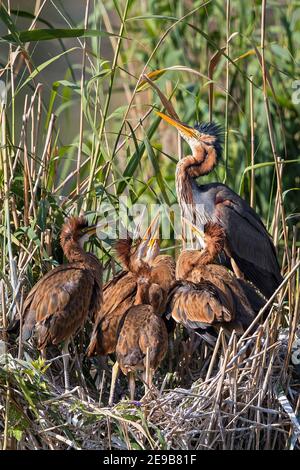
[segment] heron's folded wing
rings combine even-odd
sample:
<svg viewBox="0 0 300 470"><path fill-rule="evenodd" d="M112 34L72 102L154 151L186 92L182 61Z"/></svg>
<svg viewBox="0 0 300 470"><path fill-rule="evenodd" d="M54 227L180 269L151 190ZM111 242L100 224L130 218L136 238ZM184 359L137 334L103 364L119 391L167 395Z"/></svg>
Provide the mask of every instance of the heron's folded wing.
<svg viewBox="0 0 300 470"><path fill-rule="evenodd" d="M189 328L194 329L201 328L204 324L212 325L224 322L229 322L234 320L234 312L229 310L229 303L222 292L212 284L207 282L203 282L196 285L192 283L184 283L180 286L174 289L172 298L169 307L172 317L176 322L180 323Z"/></svg>
<svg viewBox="0 0 300 470"><path fill-rule="evenodd" d="M136 291L136 279L134 275L129 272L123 271L123 272L114 277L111 281L104 285L103 290L103 304L101 309L100 318L101 318L113 311L123 302L132 297Z"/></svg>
<svg viewBox="0 0 300 470"><path fill-rule="evenodd" d="M224 186L216 195L216 207L217 215L220 214L220 219L226 230L227 240L233 252L242 258L258 266L263 269L276 275L280 276L280 271L276 255L276 251L271 238L258 215L248 204L228 187Z"/></svg>
<svg viewBox="0 0 300 470"><path fill-rule="evenodd" d="M39 347L43 347L48 340L55 344L59 343L72 334L76 332L77 328L84 322L89 312L89 309L94 281L85 269L67 266L66 269L56 269L41 279L30 293L25 302L24 309L22 339L26 340L29 336L35 324L37 327Z"/></svg>

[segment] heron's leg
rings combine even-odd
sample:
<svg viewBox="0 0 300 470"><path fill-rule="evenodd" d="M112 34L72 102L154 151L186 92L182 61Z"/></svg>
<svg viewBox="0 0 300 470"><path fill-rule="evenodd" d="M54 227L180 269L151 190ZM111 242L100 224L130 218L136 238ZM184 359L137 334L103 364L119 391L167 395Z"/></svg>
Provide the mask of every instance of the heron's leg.
<svg viewBox="0 0 300 470"><path fill-rule="evenodd" d="M195 336L195 332L193 331L191 331L189 336L187 352L187 360L186 358L187 363L187 367L190 367L191 360L193 355L194 346Z"/></svg>
<svg viewBox="0 0 300 470"><path fill-rule="evenodd" d="M97 369L99 374L102 375L102 373L105 369L106 372L110 372L110 368L108 365L107 356L97 356L99 357L95 358L97 362Z"/></svg>
<svg viewBox="0 0 300 470"><path fill-rule="evenodd" d="M144 383L145 391L144 389L144 394L142 399L147 396L147 393L151 390L153 382L154 369L153 369L149 367L149 369L148 371L144 370L142 376L142 378Z"/></svg>
<svg viewBox="0 0 300 470"><path fill-rule="evenodd" d="M47 360L47 356L46 347L40 350L40 352L41 358L45 360L45 361ZM57 382L56 381L54 376L52 372L52 368L50 366L47 370L47 374L48 372L50 376L53 383Z"/></svg>
<svg viewBox="0 0 300 470"><path fill-rule="evenodd" d="M104 375L110 377L111 375L111 371L107 363L107 357L105 356L100 356L93 358L92 362L96 369L95 382L96 387L99 387L103 381Z"/></svg>
<svg viewBox="0 0 300 470"><path fill-rule="evenodd" d="M152 388L153 380L154 373L154 369L151 368L149 371L148 382L148 386L150 390Z"/></svg>
<svg viewBox="0 0 300 470"><path fill-rule="evenodd" d="M82 355L79 353L78 353L73 337L71 340L75 358L76 372L78 374L78 378L80 382L83 389L87 395L88 397L88 392L86 383L84 375L82 371ZM82 399L85 400L86 396L82 396ZM82 391L79 392L82 393Z"/></svg>
<svg viewBox="0 0 300 470"><path fill-rule="evenodd" d="M192 377L190 368L190 364L192 355L192 338L194 333L193 331L189 331L189 336L187 340L182 342L182 350L183 348L182 357L182 363L183 367L179 367L179 369L177 368L179 375L181 381L186 379L188 375L189 376Z"/></svg>
<svg viewBox="0 0 300 470"><path fill-rule="evenodd" d="M116 382L118 376L119 370L119 365L117 361L116 361L112 369L111 385L110 389L109 402L109 406L112 406L113 404L114 395Z"/></svg>
<svg viewBox="0 0 300 470"><path fill-rule="evenodd" d="M130 390L130 400L132 400L133 402L135 395L135 372L131 371L132 372L128 372L129 392Z"/></svg>
<svg viewBox="0 0 300 470"><path fill-rule="evenodd" d="M231 256L230 260L232 268L236 277L238 278L245 279L245 277L244 275L237 265L234 259Z"/></svg>
<svg viewBox="0 0 300 470"><path fill-rule="evenodd" d="M150 368L150 351L149 347L147 347L146 354L146 364L145 362L146 370L145 381L147 384L147 385L149 384Z"/></svg>
<svg viewBox="0 0 300 470"><path fill-rule="evenodd" d="M66 340L63 346L62 352L63 356L64 376L65 390L66 392L69 391L70 387L69 380L69 373L68 368L70 356L69 357L69 352L68 348L69 344L69 340Z"/></svg>
<svg viewBox="0 0 300 470"><path fill-rule="evenodd" d="M146 354L146 356L144 360L144 364L145 368L143 372L142 377L145 387L145 391L144 396L146 395L150 388L152 384L152 371L150 363L150 349L151 348L147 347Z"/></svg>
<svg viewBox="0 0 300 470"><path fill-rule="evenodd" d="M174 336L173 332L168 335L169 354L169 358L168 363L169 372L172 372L173 370L174 359L175 353L174 355L175 350L174 341Z"/></svg>

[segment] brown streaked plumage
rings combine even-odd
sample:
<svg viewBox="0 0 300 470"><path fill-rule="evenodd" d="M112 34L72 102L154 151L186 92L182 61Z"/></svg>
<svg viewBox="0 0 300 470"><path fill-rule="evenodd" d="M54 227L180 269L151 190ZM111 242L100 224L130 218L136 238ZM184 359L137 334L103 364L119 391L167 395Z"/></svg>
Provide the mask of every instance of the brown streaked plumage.
<svg viewBox="0 0 300 470"><path fill-rule="evenodd" d="M104 285L103 290L103 303L101 308L97 313L87 353L89 357L96 355L105 356L115 352L118 336L127 311L134 303L137 285L136 277L135 273L129 271L129 261L133 253L132 241L129 237L127 240L119 240L115 245L116 254L124 270L119 273L111 280Z"/></svg>
<svg viewBox="0 0 300 470"><path fill-rule="evenodd" d="M151 387L153 375L166 353L168 348L168 334L165 322L161 316L165 311L168 293L174 282L175 276L175 264L171 257L161 256L158 261L159 266L143 262L137 273L137 291L135 299L135 305L128 310L123 324L120 331L116 348L116 368L119 366L123 373L129 377L130 397L133 401L135 390L135 373L139 371L143 372L143 378L148 387ZM110 402L112 404L114 387L113 383L111 393ZM159 275L161 276L162 281L159 285ZM162 275L163 270L167 275Z"/></svg>
<svg viewBox="0 0 300 470"><path fill-rule="evenodd" d="M104 300L102 310L96 321L88 352L89 356L95 353L105 355L116 352L117 361L113 368L111 390L109 404L112 404L114 393L115 384L120 364L121 369L125 375L129 374L130 394L134 396L135 381L134 372L138 370L144 370L146 366L145 360L149 360L147 383L151 384L152 374L167 351L168 335L165 323L161 316L165 310L168 294L175 281L175 262L171 256L159 255L159 242L157 237L159 232L159 220L157 216L150 226L156 225L155 236L152 235L148 229L145 236L134 245L131 239L117 241L115 247L118 258L126 271L117 276L108 286L108 296L104 287Z"/></svg>
<svg viewBox="0 0 300 470"><path fill-rule="evenodd" d="M107 355L115 352L116 347L119 334L127 312L130 307L134 305L137 292L137 282L139 274L146 266L151 267L151 275L152 283L157 283L167 294L175 278L175 264L173 258L167 255L158 255L159 247L155 244L147 249L150 240L146 238L138 241L134 244L132 240L129 238L115 242L115 248L116 254L124 270L116 276L103 287L103 305L98 313L94 326L88 351L88 356L99 355ZM144 259L148 256L147 266ZM166 296L164 296L164 302L166 302Z"/></svg>
<svg viewBox="0 0 300 470"><path fill-rule="evenodd" d="M87 353L89 357L96 355L105 356L115 352L117 340L121 325L125 317L127 311L134 303L136 292L136 276L130 272L123 271L103 286L103 304L101 308L97 313Z"/></svg>
<svg viewBox="0 0 300 470"><path fill-rule="evenodd" d="M103 288L103 303L101 308L97 313L93 330L89 346L87 352L88 356L98 355L105 356L115 352L119 331L127 311L134 303L137 285L136 273L140 262L138 255L139 246L143 244L142 240L138 241L134 244L132 239L129 237L126 239L120 239L115 244L115 250L117 258L122 266L123 270L106 283Z"/></svg>
<svg viewBox="0 0 300 470"><path fill-rule="evenodd" d="M95 233L95 227L88 227L85 217L70 217L62 227L60 238L61 246L69 264L58 266L41 278L29 293L24 303L22 314L23 318L22 340L27 341L35 330L37 336L38 348L43 351L47 345L64 343L65 386L68 388L67 362L68 358L68 344L71 336L82 328L89 314L93 317L100 308L102 300L102 268L98 258L91 253L86 253L83 248L83 244L91 233Z"/></svg>
<svg viewBox="0 0 300 470"><path fill-rule="evenodd" d="M197 184L196 179L208 174L215 168L222 153L220 128L213 123L197 125L193 128L158 111L159 116L177 129L190 146L192 154L181 159L178 163L176 169L176 188L178 200L181 207L182 215L200 228L209 222L217 223L223 227L225 234L225 242L223 251L220 255L220 262L226 266L230 266L238 278L243 277L254 284L268 299L280 284L282 279L274 245L263 223L257 213L249 206L247 202L227 186L221 183Z"/></svg>
<svg viewBox="0 0 300 470"><path fill-rule="evenodd" d="M202 251L194 250L186 250L182 251L177 261L176 270L176 276L178 283L170 295L171 299L168 309L173 319L191 329L196 329L203 338L210 343L214 343L214 331L222 327L229 332L234 329L241 334L251 323L254 318L255 314L241 285L234 275L221 265L212 264L214 260L223 247L225 238L224 230L216 224L208 223L205 227L204 237L205 247Z"/></svg>
<svg viewBox="0 0 300 470"><path fill-rule="evenodd" d="M131 307L128 311L123 325L121 329L116 348L116 353L117 363L124 374L128 376L130 389L130 397L133 401L135 390L135 373L139 371L143 373L143 378L148 387L151 387L153 375L166 354L168 347L168 335L166 326L164 320L158 314L156 308L148 304L142 304ZM147 377L147 370L149 375Z"/></svg>

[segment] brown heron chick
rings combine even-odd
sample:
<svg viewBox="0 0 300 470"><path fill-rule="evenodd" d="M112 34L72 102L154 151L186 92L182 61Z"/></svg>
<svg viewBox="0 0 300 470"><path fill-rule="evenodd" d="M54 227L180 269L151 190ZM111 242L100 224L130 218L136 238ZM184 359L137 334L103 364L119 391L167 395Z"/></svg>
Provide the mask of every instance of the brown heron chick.
<svg viewBox="0 0 300 470"><path fill-rule="evenodd" d="M196 179L209 173L215 168L222 154L220 128L213 123L197 125L193 128L162 113L156 113L168 123L177 128L180 134L190 146L192 154L181 159L178 163L176 169L176 188L178 200L181 207L182 215L201 229L208 222L216 223L223 227L225 235L225 240L223 252L221 259L223 264L227 266L231 265L232 269L238 277L245 278L250 281L268 298L270 297L282 281L274 245L258 214L237 194L227 186L221 183L197 184Z"/></svg>
<svg viewBox="0 0 300 470"><path fill-rule="evenodd" d="M238 333L242 333L253 321L255 314L238 279L223 266L212 263L223 248L225 240L224 229L216 224L209 223L205 225L204 242L205 249L201 250L183 250L179 256L176 267L176 277L179 282L170 294L171 298L168 308L169 313L175 321L182 324L190 329L197 330L198 334L211 344L215 342L215 331L222 327L230 333L234 328ZM190 223L194 232L200 235L200 231Z"/></svg>
<svg viewBox="0 0 300 470"><path fill-rule="evenodd" d="M160 285L164 292L168 292L170 287L175 279L175 263L171 256L163 255L159 255L159 245L158 241L155 237L159 227L159 215L151 223L142 239L139 240L134 244L131 238L117 240L115 246L116 254L124 270L103 286L103 303L101 308L97 313L92 335L88 349L88 356L98 355L105 356L115 352L120 329L124 321L128 309L135 304L137 289L137 281L139 272L146 264L151 267L151 276L154 282Z"/></svg>
<svg viewBox="0 0 300 470"><path fill-rule="evenodd" d="M135 389L135 376L136 372L142 372L144 381L150 389L151 388L153 375L166 354L168 347L168 334L165 322L161 316L165 306L168 293L157 284L151 282L151 268L147 273L141 274L137 281L137 292L135 305L128 310L118 338L116 349L116 357L117 361L114 367L116 376L119 366L124 374L128 376L130 392L130 399L134 401ZM114 384L112 384L110 402L112 405L114 390Z"/></svg>
<svg viewBox="0 0 300 470"><path fill-rule="evenodd" d="M175 280L175 262L171 256L159 255L159 214L151 223L143 238L134 245L131 239L119 240L115 246L118 257L125 271L112 280L108 285L104 287L104 302L95 324L88 352L89 355L97 354L105 356L116 351L117 361L113 368L111 391L109 403L112 404L115 385L119 368L118 360L122 370L125 374L129 373L131 397L134 393L134 373L135 369L144 370L146 352L149 348L149 365L150 375L147 379L149 384L152 379L151 373L156 369L166 351L167 337L166 326L160 315L164 312L167 300L168 293Z"/></svg>
<svg viewBox="0 0 300 470"><path fill-rule="evenodd" d="M93 317L100 308L102 300L102 265L94 254L85 252L83 248L84 242L88 240L90 235L96 233L96 226L89 227L85 218L81 216L68 218L61 230L60 240L63 251L69 263L57 267L42 277L29 293L24 303L22 314L23 319L22 340L27 341L35 330L37 338L38 348L44 353L46 347L51 344L58 345L63 343L63 355L65 388L69 389L68 364L69 356L68 349L69 339L82 328L89 314Z"/></svg>

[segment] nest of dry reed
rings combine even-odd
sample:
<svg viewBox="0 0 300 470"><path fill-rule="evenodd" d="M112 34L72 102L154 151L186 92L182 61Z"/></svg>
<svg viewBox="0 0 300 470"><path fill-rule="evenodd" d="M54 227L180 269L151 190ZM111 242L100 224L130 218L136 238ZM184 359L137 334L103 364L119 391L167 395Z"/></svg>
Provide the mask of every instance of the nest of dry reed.
<svg viewBox="0 0 300 470"><path fill-rule="evenodd" d="M289 449L300 448L299 408L300 404L300 375L292 361L295 332L283 327L284 317L274 306L266 320L252 335L238 338L234 332L228 339L221 330L215 348L212 352L200 340L191 348L191 340L183 341L181 333L177 332L177 352L175 372L169 374L167 360L162 370L158 372L155 385L140 401L132 402L123 397L112 409L104 405L109 386L104 379L100 384L100 397L90 385L86 374L80 385L68 393L62 393L62 379L53 381L53 368L40 359L23 361L8 354L1 356L0 383L0 425L4 434L7 448L30 449L185 449ZM119 385L125 392L126 380L121 377Z"/></svg>

